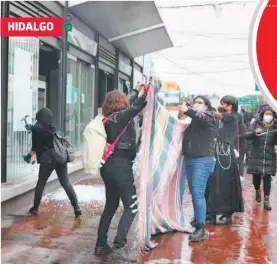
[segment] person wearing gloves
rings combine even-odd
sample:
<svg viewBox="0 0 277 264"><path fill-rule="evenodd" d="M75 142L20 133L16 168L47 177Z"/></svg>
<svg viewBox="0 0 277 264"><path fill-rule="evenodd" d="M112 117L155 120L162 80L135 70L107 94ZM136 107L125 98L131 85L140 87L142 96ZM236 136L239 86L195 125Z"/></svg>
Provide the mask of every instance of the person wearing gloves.
<svg viewBox="0 0 277 264"><path fill-rule="evenodd" d="M194 222L195 230L189 238L190 242L198 242L206 239L205 220L206 222L206 210L205 191L209 175L214 171L215 163L215 159L214 155L215 151L215 142L217 134L217 128L215 119L213 118L212 107L209 99L202 96L197 96L191 104L187 102L187 105L180 106L179 118L182 119L185 115L192 119L191 123L184 134L182 146L182 151L184 155L184 159L185 173L187 177L193 205L195 218Z"/></svg>
<svg viewBox="0 0 277 264"><path fill-rule="evenodd" d="M251 140L252 146L248 161L248 174L253 174L253 183L256 193L256 199L257 203L261 203L261 182L263 179L264 203L264 210L271 210L272 208L269 200L271 189L272 179L271 177L276 175L276 156L275 147L277 144L277 123L274 119L275 112L270 108L266 108L260 113L260 117L250 126L248 131L245 136L247 140Z"/></svg>
<svg viewBox="0 0 277 264"><path fill-rule="evenodd" d="M53 133L57 131L52 122L52 113L50 109L46 108L42 108L37 112L36 117L37 123L31 128L32 134L32 148L28 155L23 159L29 163L32 157L32 156L36 155L37 161L40 165L39 170L39 174L37 184L35 190L34 203L33 207L28 212L33 215L37 215L43 192L47 181L53 171L55 170L57 174L59 180L67 195L70 200L74 210L76 218L81 217L81 211L78 202L76 194L70 181L68 175L68 171L67 164L60 164L55 160L55 156L53 155L54 145L53 141L54 141Z"/></svg>

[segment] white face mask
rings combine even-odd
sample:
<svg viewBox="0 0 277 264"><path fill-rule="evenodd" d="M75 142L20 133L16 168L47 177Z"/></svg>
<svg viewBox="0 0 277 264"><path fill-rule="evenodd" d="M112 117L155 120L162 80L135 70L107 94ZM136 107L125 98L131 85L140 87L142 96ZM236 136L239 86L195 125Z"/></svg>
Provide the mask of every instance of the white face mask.
<svg viewBox="0 0 277 264"><path fill-rule="evenodd" d="M267 123L268 123L272 122L273 118L273 116L269 115L264 115L263 117L263 121Z"/></svg>
<svg viewBox="0 0 277 264"><path fill-rule="evenodd" d="M207 106L206 106L203 104L196 104L198 103L194 104L192 108L195 110L199 111L203 111L207 110Z"/></svg>

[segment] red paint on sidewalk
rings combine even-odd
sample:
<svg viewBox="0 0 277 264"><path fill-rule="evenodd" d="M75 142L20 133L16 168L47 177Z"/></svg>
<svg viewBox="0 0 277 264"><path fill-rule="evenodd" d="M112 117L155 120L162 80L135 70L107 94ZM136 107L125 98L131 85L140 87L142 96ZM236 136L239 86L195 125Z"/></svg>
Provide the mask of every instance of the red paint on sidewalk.
<svg viewBox="0 0 277 264"><path fill-rule="evenodd" d="M42 263L61 264L78 263L82 264L99 263L120 264L119 260L114 260L110 258L100 259L93 254L96 239L99 217L103 209L103 203L94 201L81 203L82 210L84 214L82 222L75 222L73 211L68 201L53 201L42 202L39 217L33 217L20 215L2 219L2 226L7 225L2 230L1 246L2 250L2 263L23 264ZM276 182L272 190L271 202L274 209L270 212L264 210L254 200L255 193L250 183L250 176L246 176L246 180L243 184L246 213L234 215L234 224L230 226L207 226L210 234L206 241L193 244L188 242L188 234L180 233L171 233L155 237L160 243L159 246L148 254L138 259L138 263L173 263L173 260L180 260L176 263L192 263L201 264L255 263L259 264L272 263L277 263L277 193ZM192 214L191 197L187 195L184 207L187 222L191 219ZM120 209L112 223L109 242L112 244L120 214ZM132 249L138 231L133 228L128 239L128 247ZM85 180L77 185L102 185L101 180Z"/></svg>

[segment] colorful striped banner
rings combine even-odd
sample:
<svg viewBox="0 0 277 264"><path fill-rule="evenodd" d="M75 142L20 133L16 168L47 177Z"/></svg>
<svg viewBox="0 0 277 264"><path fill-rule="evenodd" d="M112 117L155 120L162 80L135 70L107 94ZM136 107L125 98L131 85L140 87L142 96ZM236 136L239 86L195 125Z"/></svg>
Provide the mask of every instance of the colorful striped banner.
<svg viewBox="0 0 277 264"><path fill-rule="evenodd" d="M140 180L139 193L139 213L140 243L142 252L148 251L158 245L151 240L151 235L176 230L185 231L185 221L182 208L182 203L185 185L185 179L181 175L181 168L182 160L181 153L183 133L190 123L190 117L182 121L177 119L160 104L154 95L154 89L151 89L148 95L147 104L144 114L144 119L142 140L138 163Z"/></svg>

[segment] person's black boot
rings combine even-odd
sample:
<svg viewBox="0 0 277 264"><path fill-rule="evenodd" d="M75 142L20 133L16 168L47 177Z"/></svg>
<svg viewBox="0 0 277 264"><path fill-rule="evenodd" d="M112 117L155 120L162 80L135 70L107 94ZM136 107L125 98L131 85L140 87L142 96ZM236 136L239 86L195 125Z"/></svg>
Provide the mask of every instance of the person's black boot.
<svg viewBox="0 0 277 264"><path fill-rule="evenodd" d="M29 209L29 213L34 216L37 216L38 214L38 208L33 206L33 207Z"/></svg>
<svg viewBox="0 0 277 264"><path fill-rule="evenodd" d="M112 253L113 251L111 247L108 244L104 246L97 246L96 244L95 251L95 255L98 256L106 256Z"/></svg>
<svg viewBox="0 0 277 264"><path fill-rule="evenodd" d="M256 201L257 203L261 203L261 191L260 190L256 190Z"/></svg>
<svg viewBox="0 0 277 264"><path fill-rule="evenodd" d="M216 220L216 224L219 225L232 225L232 215L223 215L218 219Z"/></svg>
<svg viewBox="0 0 277 264"><path fill-rule="evenodd" d="M199 242L205 240L207 235L205 230L204 225L198 225L193 233L189 237L189 241L192 242Z"/></svg>
<svg viewBox="0 0 277 264"><path fill-rule="evenodd" d="M270 204L269 197L270 196L265 196L264 201L264 209L267 210L272 210L272 208Z"/></svg>
<svg viewBox="0 0 277 264"><path fill-rule="evenodd" d="M130 256L129 252L125 249L127 248L121 247L123 248L117 248L113 247L113 251L112 256L117 259L128 262L135 263L137 262L137 258L132 256Z"/></svg>
<svg viewBox="0 0 277 264"><path fill-rule="evenodd" d="M76 220L77 219L82 217L82 213L80 208L78 204L76 206L73 202L72 204L74 211Z"/></svg>
<svg viewBox="0 0 277 264"><path fill-rule="evenodd" d="M215 225L216 223L216 216L211 215L207 215L206 218L206 224L209 225Z"/></svg>
<svg viewBox="0 0 277 264"><path fill-rule="evenodd" d="M75 217L76 219L82 217L82 213L80 209L75 210L74 208Z"/></svg>

